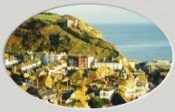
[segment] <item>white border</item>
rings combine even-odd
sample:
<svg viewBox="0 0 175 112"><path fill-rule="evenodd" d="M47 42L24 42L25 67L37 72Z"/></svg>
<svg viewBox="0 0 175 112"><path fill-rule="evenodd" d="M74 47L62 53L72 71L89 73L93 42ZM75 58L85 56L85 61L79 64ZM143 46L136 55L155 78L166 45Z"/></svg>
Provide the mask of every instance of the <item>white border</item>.
<svg viewBox="0 0 175 112"><path fill-rule="evenodd" d="M54 111L59 112L59 111L68 112L84 112L82 111L91 112L95 112L99 111L106 112L116 111L123 112L121 111L128 112L134 112L134 111L138 112L143 111L141 112L156 111L163 112L167 111L172 112L175 110L173 97L175 96L175 90L174 88L175 78L173 74L174 70L174 64L169 73L170 73L159 87L151 92L151 94L145 96L139 100L136 100L129 103L114 107L107 108L101 109L80 109L66 108L61 106L57 106L50 104L44 102L39 99L38 101L32 96L20 89L19 88L11 79L7 77L7 74L4 68L4 66L2 57L3 49L0 52L1 53L0 68L1 66L0 83L1 92L0 97L2 106L0 107L0 111L5 112L42 112ZM22 0L18 0L13 3L10 0L7 0L7 3L0 5L1 11L0 11L2 15L0 23L1 24L0 29L1 34L0 35L1 40L0 42L1 48L4 48L4 46L9 36L18 25L28 18L40 12L44 9L44 10L59 6L70 4L71 6L72 2L81 3L95 3L106 4L116 6L125 9L130 9L129 11L137 12L138 13L146 16L146 18L149 18L161 29L168 38L172 47L173 52L174 48L175 40L172 38L175 38L173 28L175 29L173 18L175 17L175 13L173 16L173 11L175 8L173 8L173 0L164 0L160 1L158 0L154 0L154 2L151 0L144 1L136 0L129 1L125 0L120 1L108 0L106 3L106 0L101 1L83 0L66 0L62 1L54 0L42 1L30 0L26 3ZM173 57L173 64L174 62L174 52L172 53ZM9 6L10 1L13 4ZM19 3L25 3L22 5ZM147 5L148 8L144 6Z"/></svg>

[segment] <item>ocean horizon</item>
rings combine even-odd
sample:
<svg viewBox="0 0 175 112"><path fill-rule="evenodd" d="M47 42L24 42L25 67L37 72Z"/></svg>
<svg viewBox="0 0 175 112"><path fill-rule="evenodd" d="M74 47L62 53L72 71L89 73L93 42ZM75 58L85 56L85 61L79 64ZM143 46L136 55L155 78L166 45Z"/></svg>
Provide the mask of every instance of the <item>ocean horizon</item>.
<svg viewBox="0 0 175 112"><path fill-rule="evenodd" d="M153 24L147 24L149 23L141 24L103 24L97 23L99 24L90 24L98 30L103 34L105 40L110 42L116 46L121 53L122 54L126 56L129 60L144 61L153 60L172 60L172 53L170 44L167 38L164 34L158 27Z"/></svg>

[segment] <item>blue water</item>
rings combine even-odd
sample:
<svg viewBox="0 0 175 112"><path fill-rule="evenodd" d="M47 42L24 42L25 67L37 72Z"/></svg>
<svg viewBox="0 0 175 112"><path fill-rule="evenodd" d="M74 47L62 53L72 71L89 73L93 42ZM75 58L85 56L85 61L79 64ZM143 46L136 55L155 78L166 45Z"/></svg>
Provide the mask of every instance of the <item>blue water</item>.
<svg viewBox="0 0 175 112"><path fill-rule="evenodd" d="M155 59L165 59L172 60L172 54L171 47L168 41L168 40L161 30L156 26L152 24L94 24L91 26L93 26L97 29L102 32L106 40L114 44L122 54L126 56L129 60L138 60L143 61Z"/></svg>

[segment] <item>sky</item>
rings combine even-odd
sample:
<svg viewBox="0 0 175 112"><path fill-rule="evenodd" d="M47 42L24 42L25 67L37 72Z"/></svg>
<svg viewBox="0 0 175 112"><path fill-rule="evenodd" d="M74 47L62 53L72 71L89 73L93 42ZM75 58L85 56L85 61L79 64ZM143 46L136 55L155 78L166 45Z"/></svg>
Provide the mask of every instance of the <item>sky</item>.
<svg viewBox="0 0 175 112"><path fill-rule="evenodd" d="M130 11L116 7L107 6L101 5L74 5L72 6L68 6L56 8L48 11L48 12L57 13L63 15L67 14L70 15L77 17L89 23L123 23L127 24L128 23L132 24L133 23L149 23L149 21L143 17L136 14Z"/></svg>

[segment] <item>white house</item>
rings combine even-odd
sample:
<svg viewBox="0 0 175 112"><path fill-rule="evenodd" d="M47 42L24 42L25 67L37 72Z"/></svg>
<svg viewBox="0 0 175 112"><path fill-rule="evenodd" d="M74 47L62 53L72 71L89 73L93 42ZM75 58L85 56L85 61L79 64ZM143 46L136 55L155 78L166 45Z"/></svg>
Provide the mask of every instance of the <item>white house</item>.
<svg viewBox="0 0 175 112"><path fill-rule="evenodd" d="M132 69L135 69L136 63L134 61L130 61L129 63Z"/></svg>
<svg viewBox="0 0 175 112"><path fill-rule="evenodd" d="M56 66L51 69L49 69L48 74L48 75L52 75L52 73L64 73L65 71L63 68L67 67L67 63L63 63L63 64Z"/></svg>
<svg viewBox="0 0 175 112"><path fill-rule="evenodd" d="M121 70L123 66L121 62L95 62L95 64L94 64L96 68L104 67L108 67L112 69L114 69Z"/></svg>
<svg viewBox="0 0 175 112"><path fill-rule="evenodd" d="M28 64L30 65L22 65L21 70L22 72L26 72L25 71L34 69L40 66L41 66L41 61L37 61L39 62Z"/></svg>
<svg viewBox="0 0 175 112"><path fill-rule="evenodd" d="M39 73L39 77L44 76L48 75L46 74L48 73L44 70L43 70Z"/></svg>
<svg viewBox="0 0 175 112"><path fill-rule="evenodd" d="M71 28L77 28L78 24L78 20L76 19L74 19L68 16L66 16L66 27Z"/></svg>
<svg viewBox="0 0 175 112"><path fill-rule="evenodd" d="M10 60L5 60L5 65L7 66L11 66L18 63L18 60L14 59L16 60L12 60L8 61Z"/></svg>
<svg viewBox="0 0 175 112"><path fill-rule="evenodd" d="M64 57L62 56L66 56L66 53L64 52L62 52L58 54L54 53L49 53L51 54L47 53L44 53L46 54L42 55L40 60L41 60L43 64L46 64L51 63L55 61L59 61Z"/></svg>
<svg viewBox="0 0 175 112"><path fill-rule="evenodd" d="M42 55L40 61L41 59L42 64L48 64L49 62L49 54L48 53L44 53L46 54Z"/></svg>
<svg viewBox="0 0 175 112"><path fill-rule="evenodd" d="M108 99L110 101L115 91L115 89L110 89L112 90L101 90L100 93L100 98Z"/></svg>
<svg viewBox="0 0 175 112"><path fill-rule="evenodd" d="M5 59L5 65L7 66L11 66L18 63L20 62L17 60L18 59L13 56L12 55L9 59Z"/></svg>
<svg viewBox="0 0 175 112"><path fill-rule="evenodd" d="M134 98L132 99L138 98L146 94L147 94L147 93L149 90L149 83L146 81L139 79L139 77L137 77L134 81L130 81L127 85L126 87L125 85L125 93L124 93L127 98Z"/></svg>
<svg viewBox="0 0 175 112"><path fill-rule="evenodd" d="M49 62L54 62L56 60L56 56L52 51L49 55L49 59L50 57Z"/></svg>
<svg viewBox="0 0 175 112"><path fill-rule="evenodd" d="M61 54L57 54L57 56L56 56L58 61L60 61L65 55L66 57L66 53L64 52L59 53Z"/></svg>
<svg viewBox="0 0 175 112"><path fill-rule="evenodd" d="M34 53L31 51L26 52L29 54L31 62L32 61L34 60Z"/></svg>
<svg viewBox="0 0 175 112"><path fill-rule="evenodd" d="M149 85L148 81L140 80L138 76L135 80L136 89L136 93L137 97L139 97L145 95L149 90Z"/></svg>
<svg viewBox="0 0 175 112"><path fill-rule="evenodd" d="M124 95L128 98L135 98L136 96L135 92L136 94L136 87L134 79L130 79L132 80L127 80L127 85L125 87L125 91Z"/></svg>
<svg viewBox="0 0 175 112"><path fill-rule="evenodd" d="M92 67L92 66L94 63L94 57L90 56L88 56L88 68Z"/></svg>

